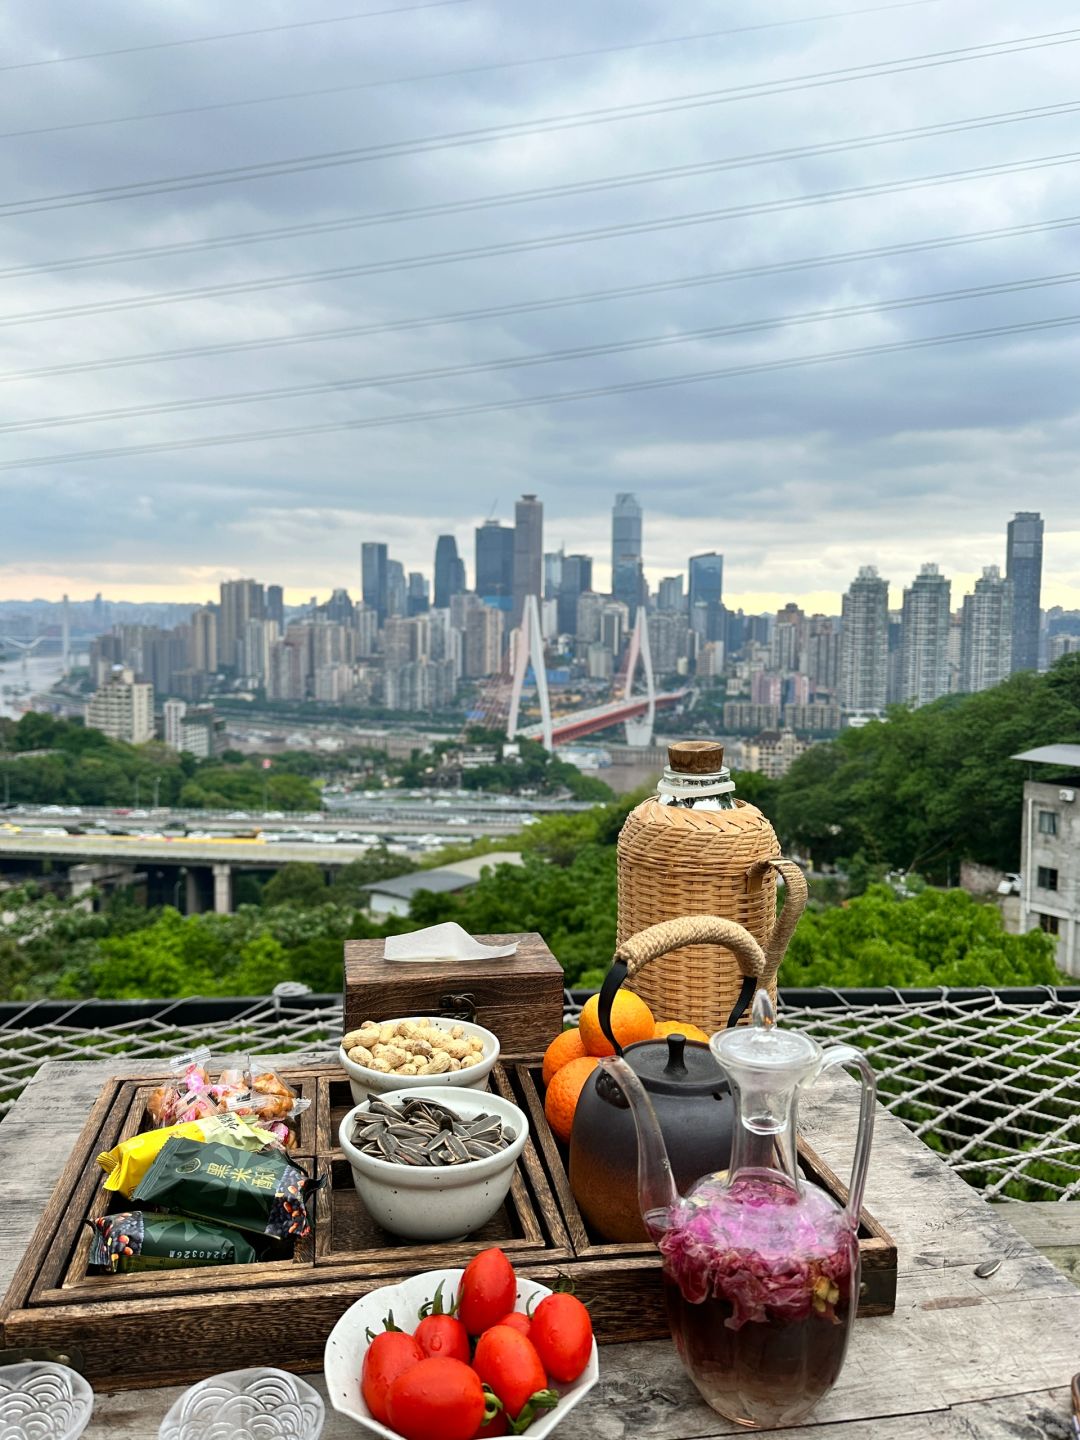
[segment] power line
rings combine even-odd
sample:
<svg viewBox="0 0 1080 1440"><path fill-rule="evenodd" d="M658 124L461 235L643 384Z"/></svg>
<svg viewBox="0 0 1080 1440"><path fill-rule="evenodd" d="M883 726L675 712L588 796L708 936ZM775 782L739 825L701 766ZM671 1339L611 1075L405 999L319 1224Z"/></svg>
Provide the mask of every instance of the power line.
<svg viewBox="0 0 1080 1440"><path fill-rule="evenodd" d="M901 341L745 365L506 400L399 413L349 421L277 428L77 452L56 456L41 456L0 462L0 471L25 469L213 447L385 427L567 403L572 401L671 388L708 381L770 372L1016 334L1043 332L1080 324L1080 314Z"/></svg>
<svg viewBox="0 0 1080 1440"><path fill-rule="evenodd" d="M759 152L684 165L600 177L590 180L405 208L231 234L169 244L75 256L0 270L0 278L91 268L111 264L185 254L201 253L234 245L271 242L311 234L323 234L432 217L575 196L683 179L718 172L823 155L830 155L944 135L1055 117L1080 111L1080 100L990 114L924 126L890 131L847 139Z"/></svg>
<svg viewBox="0 0 1080 1440"><path fill-rule="evenodd" d="M757 215L778 213L818 205L937 187L965 180L974 180L1074 164L1080 159L1080 151L893 181L679 215L474 247L453 251L443 251L307 272L296 272L254 280L232 282L0 316L0 327L87 315L116 312L158 305L278 289L365 275L380 274L530 252L624 236L644 234Z"/></svg>
<svg viewBox="0 0 1080 1440"><path fill-rule="evenodd" d="M604 46L367 81L345 85L279 93L239 100L216 102L167 110L73 122L0 133L0 139L27 137L71 130L170 118L300 99L315 98L442 79L461 78L479 74L689 43L696 43L738 35L830 20L856 17L949 2L945 0L894 0L892 3L700 32L694 32L617 45ZM331 20L306 24L337 23Z"/></svg>
<svg viewBox="0 0 1080 1440"><path fill-rule="evenodd" d="M311 28L357 20L395 15L465 3L470 0L419 0L419 2L397 7L351 13L340 16L263 26L230 32L224 32L100 51L53 57L31 61L24 61L0 66L0 71L39 68L60 64L134 54L259 35Z"/></svg>
<svg viewBox="0 0 1080 1440"><path fill-rule="evenodd" d="M530 368L540 365L662 348L729 336L913 308L1048 288L1080 281L1080 270L1051 275L949 290L718 325L685 332L647 336L477 362L247 391L1 423L0 433L14 433L114 420L169 414L288 399Z"/></svg>
<svg viewBox="0 0 1080 1440"><path fill-rule="evenodd" d="M726 271L711 272L589 292L581 292L482 308L272 337L148 352L0 373L0 382L6 382L101 371L143 364L287 347L329 340L338 340L539 312L715 284L760 276L791 273L860 261L920 253L1080 226L1080 215L1020 225L777 262Z"/></svg>
<svg viewBox="0 0 1080 1440"><path fill-rule="evenodd" d="M722 103L950 65L1080 42L1080 28L939 52L800 76L777 82L765 82L555 116L366 147L312 154L218 170L197 172L8 202L0 205L0 213L9 216L35 213L255 180L477 144L707 107Z"/></svg>

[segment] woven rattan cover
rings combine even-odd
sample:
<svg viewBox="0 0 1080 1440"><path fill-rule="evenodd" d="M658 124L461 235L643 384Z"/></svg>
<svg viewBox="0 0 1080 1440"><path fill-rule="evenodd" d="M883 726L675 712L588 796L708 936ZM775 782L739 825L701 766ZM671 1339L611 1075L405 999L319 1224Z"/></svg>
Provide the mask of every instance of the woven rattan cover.
<svg viewBox="0 0 1080 1440"><path fill-rule="evenodd" d="M706 810L663 805L648 799L629 814L618 840L618 944L655 923L690 915L717 915L737 921L765 948L776 918L776 875L771 867L759 870L752 884L747 873L754 863L780 857L780 846L770 823L756 807L738 800L734 809ZM724 1025L738 997L742 976L734 956L723 945L697 944L674 950L647 965L629 984L649 1004L657 1020L681 1020L712 1033ZM775 1001L775 979L768 987Z"/></svg>

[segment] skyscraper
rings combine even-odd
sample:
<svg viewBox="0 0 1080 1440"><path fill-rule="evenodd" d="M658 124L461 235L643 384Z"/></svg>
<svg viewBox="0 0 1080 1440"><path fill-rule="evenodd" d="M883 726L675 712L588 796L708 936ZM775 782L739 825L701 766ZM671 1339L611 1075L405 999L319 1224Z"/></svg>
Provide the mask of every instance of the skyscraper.
<svg viewBox="0 0 1080 1440"><path fill-rule="evenodd" d="M543 568L543 507L534 494L526 494L515 504L515 519L513 563L513 600L512 623L515 627L520 624L526 597L531 594L539 598L542 594Z"/></svg>
<svg viewBox="0 0 1080 1440"><path fill-rule="evenodd" d="M388 616L407 616L407 585L404 567L401 562L390 559L386 561L386 611Z"/></svg>
<svg viewBox="0 0 1080 1440"><path fill-rule="evenodd" d="M631 626L634 622L637 610L645 600L645 582L641 557L635 554L626 554L617 559L612 578L612 598L628 607Z"/></svg>
<svg viewBox="0 0 1080 1440"><path fill-rule="evenodd" d="M885 708L887 693L889 623L888 600L888 582L880 577L875 567L863 566L843 597L842 616L840 698L842 707L849 712L881 712Z"/></svg>
<svg viewBox="0 0 1080 1440"><path fill-rule="evenodd" d="M224 667L233 668L237 665L239 640L249 619L265 619L265 597L263 585L249 578L220 583L220 607L218 621L218 663Z"/></svg>
<svg viewBox="0 0 1080 1440"><path fill-rule="evenodd" d="M451 535L444 534L438 537L435 551L434 572L434 607L440 609L449 608L451 597L464 590L463 566L458 554L456 539Z"/></svg>
<svg viewBox="0 0 1080 1440"><path fill-rule="evenodd" d="M364 605L372 609L376 612L380 626L385 622L387 615L387 580L388 548L385 543L373 542L363 542L362 547L362 596Z"/></svg>
<svg viewBox="0 0 1080 1440"><path fill-rule="evenodd" d="M689 580L689 611L691 626L707 641L723 639L723 621L722 593L723 571L723 555L713 551L690 557L688 570ZM697 606L705 606L703 611Z"/></svg>
<svg viewBox="0 0 1080 1440"><path fill-rule="evenodd" d="M510 600L513 594L514 531L495 520L488 520L475 530L475 593L489 603L496 600Z"/></svg>
<svg viewBox="0 0 1080 1440"><path fill-rule="evenodd" d="M611 560L612 582L614 591L614 578L621 560L631 557L641 559L643 555L642 542L642 509L633 493L617 493L612 511L612 541Z"/></svg>
<svg viewBox="0 0 1080 1440"><path fill-rule="evenodd" d="M971 693L987 689L1005 679L1014 667L1012 663L1013 611L1014 603L1013 582L1001 577L999 566L984 567L982 578L975 582L974 593L963 598L961 628L960 689L965 692Z"/></svg>
<svg viewBox="0 0 1080 1440"><path fill-rule="evenodd" d="M412 617L426 613L430 607L429 583L426 577L421 572L409 572L407 579L407 616Z"/></svg>
<svg viewBox="0 0 1080 1440"><path fill-rule="evenodd" d="M546 552L543 557L543 571L544 579L543 598L548 599L556 599L561 588L564 557L564 551L561 547L558 551Z"/></svg>
<svg viewBox="0 0 1080 1440"><path fill-rule="evenodd" d="M1011 662L1013 671L1038 669L1042 555L1044 523L1039 512L1018 512L1008 524L1006 579L1012 583L1012 617Z"/></svg>
<svg viewBox="0 0 1080 1440"><path fill-rule="evenodd" d="M280 631L283 632L285 627L283 589L282 585L269 585L266 590L266 619L276 622Z"/></svg>
<svg viewBox="0 0 1080 1440"><path fill-rule="evenodd" d="M657 607L660 611L671 612L686 612L686 599L684 589L684 579L683 575L678 575L664 578L659 582Z"/></svg>
<svg viewBox="0 0 1080 1440"><path fill-rule="evenodd" d="M561 634L575 635L577 631L577 620L578 600L581 594L592 590L592 557L582 554L563 556L562 574L557 605L557 627Z"/></svg>
<svg viewBox="0 0 1080 1440"><path fill-rule="evenodd" d="M919 574L903 593L902 624L902 674L900 699L917 707L935 700L949 691L948 649L950 626L950 581L940 573L936 564L924 564Z"/></svg>
<svg viewBox="0 0 1080 1440"><path fill-rule="evenodd" d="M805 623L804 613L795 602L789 602L783 609L777 612L770 642L770 665L773 670L784 673L800 671L803 646L803 635Z"/></svg>

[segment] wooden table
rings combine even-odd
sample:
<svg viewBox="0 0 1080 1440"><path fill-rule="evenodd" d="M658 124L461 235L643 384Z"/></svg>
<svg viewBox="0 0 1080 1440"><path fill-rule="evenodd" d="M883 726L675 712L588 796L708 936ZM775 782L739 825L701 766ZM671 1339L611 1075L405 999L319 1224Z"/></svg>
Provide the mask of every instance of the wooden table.
<svg viewBox="0 0 1080 1440"><path fill-rule="evenodd" d="M989 1207L895 1119L879 1110L867 1198L868 1205L895 1238L899 1249L899 1284L895 1316L857 1321L846 1365L837 1385L803 1427L772 1433L803 1440L978 1440L1066 1440L1069 1379L1080 1367L1080 1291L1006 1221L1012 1207ZM0 1293L8 1283L96 1095L108 1075L145 1072L145 1060L137 1064L55 1063L44 1065L0 1127L0 1149L6 1194L0 1213ZM601 1349L601 1383L557 1432L561 1440L687 1440L740 1433L701 1403L667 1342ZM802 1131L828 1162L846 1176L855 1128L856 1090L839 1075L807 1096L800 1117ZM178 1390L162 1389L99 1394L87 1437L150 1440ZM357 1440L358 1427L328 1409L325 1440ZM975 1267L999 1256L1003 1262L992 1278L976 1278ZM275 1357L260 1353L251 1363L273 1363Z"/></svg>

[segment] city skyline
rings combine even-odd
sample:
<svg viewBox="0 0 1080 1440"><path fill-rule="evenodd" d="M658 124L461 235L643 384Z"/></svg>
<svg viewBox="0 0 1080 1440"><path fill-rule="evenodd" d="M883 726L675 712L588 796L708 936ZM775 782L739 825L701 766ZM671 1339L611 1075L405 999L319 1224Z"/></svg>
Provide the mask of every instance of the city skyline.
<svg viewBox="0 0 1080 1440"><path fill-rule="evenodd" d="M431 572L430 532L453 534L461 555L491 507L506 522L521 491L541 496L549 547L594 556L598 586L609 587L610 497L633 491L646 511L645 566L652 586L699 549L724 553L727 595L750 611L830 608L862 563L891 578L893 607L927 561L969 591L986 564L1006 565L998 531L1022 505L1047 516L1043 603L1080 605L1078 328L1069 326L1080 170L1062 159L1071 142L1075 47L1046 37L1074 22L1066 0L1042 0L1037 22L1002 0L921 3L822 15L745 0L687 0L685 4L503 6L484 0L401 14L338 16L317 5L303 28L269 33L290 8L274 0L243 39L212 38L227 28L214 7L56 1L6 16L7 73L0 104L6 224L0 261L14 280L7 311L0 596L135 595L200 603L237 574L275 576L293 600L355 581L361 544L383 541L407 573ZM302 159L378 144L396 153L324 165ZM206 184L175 181L225 166L280 168ZM651 113L579 125L569 116L631 105ZM454 132L501 126L515 134L444 145ZM763 92L693 105L686 98L743 86ZM82 195L147 181L145 194ZM797 82L825 71L844 72L843 84ZM845 72L867 65L891 78L856 79ZM251 443L206 444L245 431Z"/></svg>

